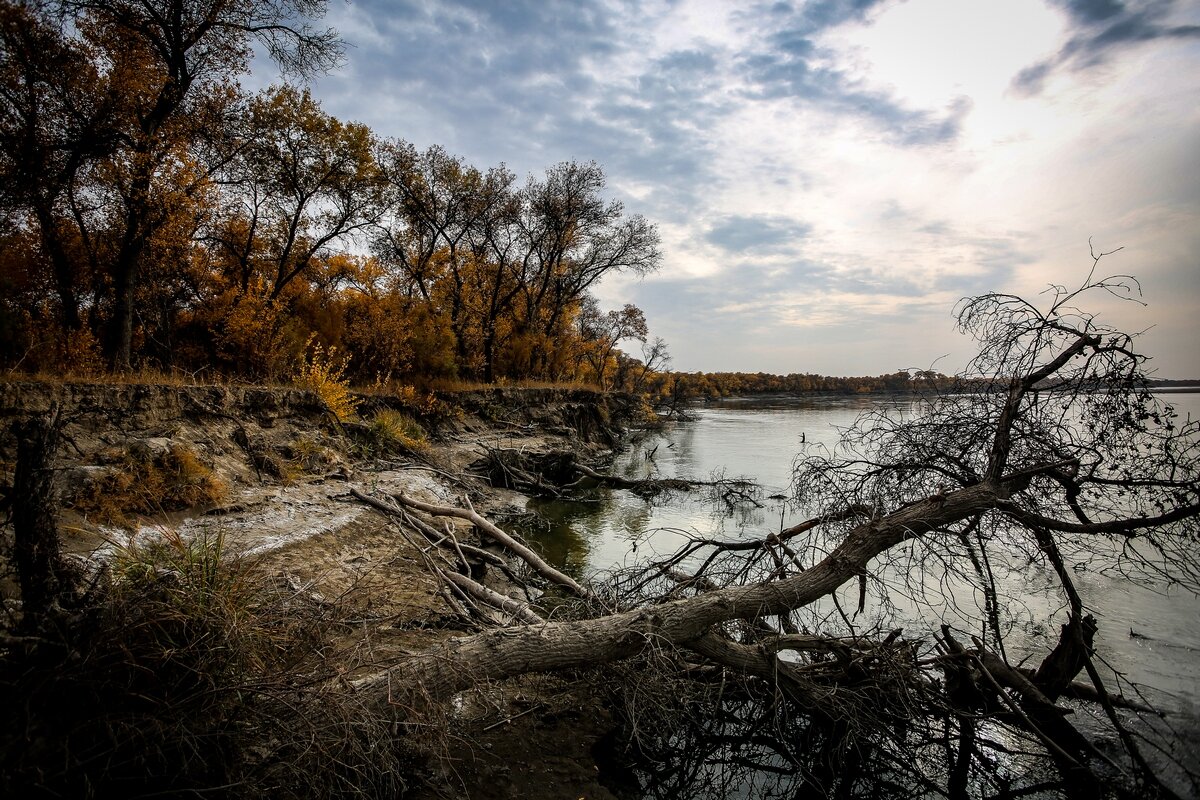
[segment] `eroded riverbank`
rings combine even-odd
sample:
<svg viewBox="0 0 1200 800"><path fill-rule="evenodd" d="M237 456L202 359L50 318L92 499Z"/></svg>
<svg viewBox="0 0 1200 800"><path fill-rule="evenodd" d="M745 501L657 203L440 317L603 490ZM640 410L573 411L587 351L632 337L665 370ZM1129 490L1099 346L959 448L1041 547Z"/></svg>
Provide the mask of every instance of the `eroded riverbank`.
<svg viewBox="0 0 1200 800"><path fill-rule="evenodd" d="M429 567L429 546L350 495L352 490L379 497L400 494L435 505L472 506L495 519L525 513L525 497L516 491L494 487L471 468L490 451L505 449L531 453L568 451L597 462L609 457L633 410L629 400L580 390L500 389L442 396L436 414L424 414L384 397L362 396L359 424L338 424L314 394L297 390L232 387L0 383L0 459L10 484L17 451L13 423L60 408L65 425L59 454L60 530L64 551L96 568L129 545L144 546L166 538L221 540L225 552L250 559L259 578L285 587L308 602L336 609L338 620L326 645L346 681L376 672L404 656L471 628L444 599L445 588ZM410 796L531 797L612 797L600 780L604 738L613 726L603 707L560 678L530 678L501 691L487 686L462 698L455 713L426 744L433 755L410 780ZM178 471L181 453L191 473L181 480L208 487L201 506L185 507L177 498L151 513L150 469ZM369 430L372 420L387 411L403 413L420 427L400 447L379 442ZM468 523L449 521L462 543L481 544ZM6 579L4 595L12 599L17 587ZM135 473L132 483L114 478ZM450 735L452 745L434 740Z"/></svg>

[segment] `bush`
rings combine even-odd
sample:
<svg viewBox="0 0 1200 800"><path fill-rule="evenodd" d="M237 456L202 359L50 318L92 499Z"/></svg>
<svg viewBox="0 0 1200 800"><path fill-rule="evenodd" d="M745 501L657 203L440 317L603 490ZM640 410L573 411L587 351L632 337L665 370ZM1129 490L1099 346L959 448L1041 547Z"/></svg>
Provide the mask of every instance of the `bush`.
<svg viewBox="0 0 1200 800"><path fill-rule="evenodd" d="M386 453L400 451L420 452L428 448L427 436L423 427L408 414L390 409L386 409L377 413L367 426L366 430L370 448L376 453Z"/></svg>
<svg viewBox="0 0 1200 800"><path fill-rule="evenodd" d="M330 412L334 414L340 423L355 419L359 401L352 396L348 381L343 377L349 363L349 356L338 358L336 345L327 350L319 343L313 344L314 336L310 337L306 350L311 349L309 356L302 361L295 380L298 385L316 392Z"/></svg>

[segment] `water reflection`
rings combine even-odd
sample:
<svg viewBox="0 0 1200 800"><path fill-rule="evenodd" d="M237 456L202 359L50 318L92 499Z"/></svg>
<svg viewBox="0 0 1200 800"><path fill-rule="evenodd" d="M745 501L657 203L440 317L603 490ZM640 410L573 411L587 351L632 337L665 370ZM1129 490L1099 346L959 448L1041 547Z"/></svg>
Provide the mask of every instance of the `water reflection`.
<svg viewBox="0 0 1200 800"><path fill-rule="evenodd" d="M880 402L869 398L849 397L822 400L727 400L696 409L689 419L660 434L648 436L621 454L610 470L629 479L662 478L710 479L748 477L762 486L757 502L727 504L714 501L703 492L676 492L651 502L623 491L595 490L580 501L532 500L529 508L544 516L550 525L542 529L525 531L554 564L580 578L673 551L682 541L679 530L719 538L736 538L784 528L803 518L801 512L778 498L789 496L793 461L800 452L822 448L833 450L843 429L850 425L860 412ZM886 400L889 404L907 407L913 402Z"/></svg>

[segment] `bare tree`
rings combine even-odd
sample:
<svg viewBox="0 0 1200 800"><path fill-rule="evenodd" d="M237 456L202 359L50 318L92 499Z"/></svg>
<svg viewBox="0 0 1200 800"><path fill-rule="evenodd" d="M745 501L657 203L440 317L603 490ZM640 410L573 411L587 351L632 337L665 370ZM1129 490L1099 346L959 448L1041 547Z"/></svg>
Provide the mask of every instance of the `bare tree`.
<svg viewBox="0 0 1200 800"><path fill-rule="evenodd" d="M1149 391L1133 337L1104 326L1075 304L1097 292L1133 298L1140 287L1128 276L1089 278L1079 288L1051 287L1043 307L1007 293L966 299L957 310L960 327L978 340L980 349L957 390L933 398L917 418L873 411L846 435L844 451L803 455L796 465L796 502L811 511L811 519L757 540L724 541L698 538L680 552L603 587L555 588L577 596L572 618L528 622L537 605L521 609L524 622L443 643L359 683L382 711L406 716L483 681L653 657L657 674L672 670L669 706L679 708L680 684L694 687L687 695L710 715L686 714L692 728L711 734L740 709L745 751L718 736L708 755L725 765L781 772L820 788L851 792L867 759L886 793L924 792L950 796L1036 790L1037 777L1019 778L1004 764L1026 758L1064 777L1068 794L1095 795L1103 782L1130 791L1139 786L1170 795L1138 737L1150 735L1123 716L1146 708L1111 687L1091 647L1098 621L1067 570L1064 553L1111 551L1115 565L1197 587L1196 519L1200 512L1200 422L1181 419ZM1001 603L993 567L1017 551L1056 574L1066 610L1060 639L1035 670L1010 662L1007 652L1012 622ZM962 581L985 598L971 633L919 619L915 639L897 629L859 624L845 600L886 604L951 580ZM1119 756L1100 751L1071 723L1065 697L1098 704L1121 748ZM686 724L661 735L658 744L688 742ZM644 693L652 683L642 674L624 690ZM825 742L806 751L799 734Z"/></svg>
<svg viewBox="0 0 1200 800"><path fill-rule="evenodd" d="M221 248L222 255L236 266L239 289L245 294L256 272L269 283L271 301L277 300L291 281L311 273L315 262L334 253L334 247L376 222L382 201L383 180L374 158L375 143L369 129L358 123L344 123L325 113L307 91L276 85L253 98L225 169L231 213L219 222L210 239Z"/></svg>
<svg viewBox="0 0 1200 800"><path fill-rule="evenodd" d="M486 380L492 380L492 356L496 341L496 320L507 310L518 285L510 278L513 268L511 225L514 175L502 165L484 173L435 145L422 153L406 142L386 142L380 149L380 161L391 190L388 219L378 227L373 248L404 291L447 310L460 364L470 363L470 331L475 325L483 329L483 370Z"/></svg>
<svg viewBox="0 0 1200 800"><path fill-rule="evenodd" d="M579 316L578 327L587 347L584 353L584 359L591 367L597 382L603 390L609 389L608 372L611 361L620 361L614 358L621 341L632 339L644 343L648 335L648 328L643 311L634 305L628 303L620 310L612 310L601 314L598 303L592 296L585 296ZM620 377L618 372L618 386Z"/></svg>

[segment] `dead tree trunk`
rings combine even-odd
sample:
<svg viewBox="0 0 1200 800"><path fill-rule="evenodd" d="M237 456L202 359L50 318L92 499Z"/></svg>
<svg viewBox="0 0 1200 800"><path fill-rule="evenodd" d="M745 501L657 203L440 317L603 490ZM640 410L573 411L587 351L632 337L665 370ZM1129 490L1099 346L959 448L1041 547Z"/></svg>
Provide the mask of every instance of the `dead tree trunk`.
<svg viewBox="0 0 1200 800"><path fill-rule="evenodd" d="M56 501L53 464L57 448L61 422L59 411L56 406L49 415L13 424L18 443L13 493L14 557L23 604L24 628L33 628L69 586L70 578L61 558L58 531L55 517Z"/></svg>
<svg viewBox="0 0 1200 800"><path fill-rule="evenodd" d="M776 615L804 606L833 592L846 581L857 578L871 559L902 541L934 531L994 508L1028 480L1028 475L980 483L946 495L924 500L851 530L842 544L811 569L783 579L742 586L732 586L681 600L595 618L492 631L453 640L416 655L390 670L359 682L358 687L382 708L390 707L401 716L427 702L446 698L478 683L531 672L544 672L597 665L633 656L647 647L658 645L685 646L705 635L714 625L731 620Z"/></svg>

